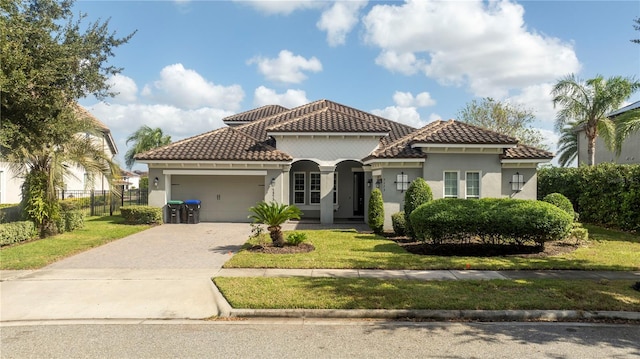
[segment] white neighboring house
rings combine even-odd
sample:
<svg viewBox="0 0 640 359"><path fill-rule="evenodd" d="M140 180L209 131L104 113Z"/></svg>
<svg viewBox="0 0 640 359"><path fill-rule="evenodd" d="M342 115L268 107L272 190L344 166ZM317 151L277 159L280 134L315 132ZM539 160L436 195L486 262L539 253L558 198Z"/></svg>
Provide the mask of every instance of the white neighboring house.
<svg viewBox="0 0 640 359"><path fill-rule="evenodd" d="M637 131L629 136L623 141L621 154L618 156L607 148L604 141L601 137L596 137L595 156L595 164L607 162L622 164L640 164L640 131ZM588 140L585 132L582 128L577 131L578 137L578 165L589 163L588 148ZM628 111L640 109L640 101L631 104L613 112L608 116L615 121L615 117Z"/></svg>
<svg viewBox="0 0 640 359"><path fill-rule="evenodd" d="M318 220L325 225L336 220L364 222L371 192L376 187L382 191L385 208L385 228L391 229L391 214L403 210L404 194L410 182L421 176L430 186L435 198L453 197L460 198L509 197L535 200L537 193L537 164L551 161L553 153L518 143L517 139L456 121L435 121L418 129L327 100L321 100L291 109L280 106L266 106L224 118L226 127L192 137L137 155L135 160L149 165L149 205L162 207L170 200L201 199L200 217L202 221L224 221L247 222L248 208L263 200L296 205L304 212L304 219Z"/></svg>
<svg viewBox="0 0 640 359"><path fill-rule="evenodd" d="M118 185L122 185L124 186L124 190L135 189L139 189L140 175L137 174L137 173L124 170L121 170L121 177L117 183Z"/></svg>
<svg viewBox="0 0 640 359"><path fill-rule="evenodd" d="M21 188L24 181L24 177L25 173L14 173L11 169L9 163L4 162L0 162L0 203L19 203L21 200ZM109 190L110 188L108 179L103 176L96 178L90 178L82 168L75 167L71 167L72 176L65 178L63 187L65 191L88 190ZM109 128L83 108L79 104L77 108L80 115L90 119L96 123L101 131L101 136L95 136L87 134L80 134L80 135L93 137L98 145L113 159L118 152L116 145Z"/></svg>

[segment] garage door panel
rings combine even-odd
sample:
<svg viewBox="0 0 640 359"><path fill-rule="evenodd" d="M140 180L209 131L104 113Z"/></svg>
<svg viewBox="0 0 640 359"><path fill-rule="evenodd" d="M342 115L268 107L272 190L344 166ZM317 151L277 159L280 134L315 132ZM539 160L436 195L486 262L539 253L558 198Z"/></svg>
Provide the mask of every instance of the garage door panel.
<svg viewBox="0 0 640 359"><path fill-rule="evenodd" d="M260 176L201 176L173 175L172 180L172 199L177 200L198 199L202 201L200 216L200 221L216 221L249 222L248 218L249 213L248 208L260 201L264 200L264 178Z"/></svg>

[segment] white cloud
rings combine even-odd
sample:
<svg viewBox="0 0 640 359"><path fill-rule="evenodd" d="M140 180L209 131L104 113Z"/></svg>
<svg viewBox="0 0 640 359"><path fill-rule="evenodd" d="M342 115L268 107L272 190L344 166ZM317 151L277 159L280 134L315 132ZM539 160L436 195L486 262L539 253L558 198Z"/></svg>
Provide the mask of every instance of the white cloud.
<svg viewBox="0 0 640 359"><path fill-rule="evenodd" d="M420 107L426 107L434 105L436 102L428 92L422 92L414 96L411 92L406 92L396 91L393 96L393 100L396 106L389 106L383 109L375 109L371 111L372 113L382 117L418 128L425 126L426 124L435 120L440 119L439 115L433 113L429 116L429 121L422 119L417 109Z"/></svg>
<svg viewBox="0 0 640 359"><path fill-rule="evenodd" d="M411 75L419 71L445 85L465 85L477 96L502 98L508 96L513 89L551 81L565 74L579 72L580 65L572 45L561 40L528 30L524 22L524 10L521 5L508 1L454 1L408 0L400 5L375 5L363 20L365 28L365 41L380 48L382 52L375 62L389 70Z"/></svg>
<svg viewBox="0 0 640 359"><path fill-rule="evenodd" d="M116 103L129 103L137 101L137 93L138 89L136 84L134 80L126 76L120 74L116 74L108 79L107 83L110 87L110 91L117 93L117 95L110 100Z"/></svg>
<svg viewBox="0 0 640 359"><path fill-rule="evenodd" d="M427 92L422 92L418 94L414 97L412 93L408 92L404 92L396 91L393 96L393 99L396 105L402 107L408 107L412 106L419 107L425 107L432 106L436 104L435 100L431 98L431 95Z"/></svg>
<svg viewBox="0 0 640 359"><path fill-rule="evenodd" d="M366 6L368 0L352 0L350 1L338 1L334 3L332 7L324 11L316 25L319 29L327 32L327 41L331 47L345 44L347 34L349 33L358 22L358 16L361 9Z"/></svg>
<svg viewBox="0 0 640 359"><path fill-rule="evenodd" d="M548 83L541 83L543 84L529 86L524 88L518 94L505 99L509 102L513 104L519 105L532 110L537 120L544 123L553 124L555 120L558 109L554 109L552 100L551 91L554 84Z"/></svg>
<svg viewBox="0 0 640 359"><path fill-rule="evenodd" d="M314 0L283 0L235 0L237 1L250 6L259 11L269 15L288 15L295 11L300 10L319 8L325 6L325 2Z"/></svg>
<svg viewBox="0 0 640 359"><path fill-rule="evenodd" d="M248 64L257 64L259 72L265 76L268 80L286 83L299 83L307 78L303 71L317 72L322 71L322 64L315 56L307 59L299 55L295 55L291 52L287 50L281 50L277 58L270 59L257 56L248 61Z"/></svg>
<svg viewBox="0 0 640 359"><path fill-rule="evenodd" d="M150 85L146 85L143 89L142 94L158 102L166 103L180 108L191 109L195 109L201 107L214 107L234 111L239 109L245 93L239 85L224 86L215 84L208 81L195 71L190 69L185 69L183 65L179 63L164 67L161 71L159 80Z"/></svg>
<svg viewBox="0 0 640 359"><path fill-rule="evenodd" d="M254 106L259 107L267 105L280 105L289 108L297 107L310 102L306 97L306 91L289 89L284 94L277 94L275 90L263 86L259 86L254 93Z"/></svg>

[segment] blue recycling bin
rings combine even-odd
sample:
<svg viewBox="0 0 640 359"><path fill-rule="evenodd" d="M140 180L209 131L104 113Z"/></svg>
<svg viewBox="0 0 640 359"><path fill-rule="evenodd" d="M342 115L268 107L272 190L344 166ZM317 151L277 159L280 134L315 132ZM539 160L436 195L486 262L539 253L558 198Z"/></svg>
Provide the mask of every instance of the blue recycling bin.
<svg viewBox="0 0 640 359"><path fill-rule="evenodd" d="M200 219L200 215L201 201L192 199L184 201L184 204L186 212L186 223L191 224L195 224L199 223Z"/></svg>

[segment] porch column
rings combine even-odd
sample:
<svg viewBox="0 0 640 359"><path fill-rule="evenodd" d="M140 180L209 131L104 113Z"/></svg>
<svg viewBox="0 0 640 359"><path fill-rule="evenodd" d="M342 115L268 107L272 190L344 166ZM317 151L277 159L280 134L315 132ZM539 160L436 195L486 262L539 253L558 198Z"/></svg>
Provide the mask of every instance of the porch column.
<svg viewBox="0 0 640 359"><path fill-rule="evenodd" d="M281 197L282 201L281 203L287 204L291 204L290 199L290 173L291 165L284 165L282 170L281 177L281 191L282 195Z"/></svg>
<svg viewBox="0 0 640 359"><path fill-rule="evenodd" d="M333 224L334 214L333 199L334 177L335 166L319 166L320 174L320 194L321 198L320 209L320 218L321 224Z"/></svg>

